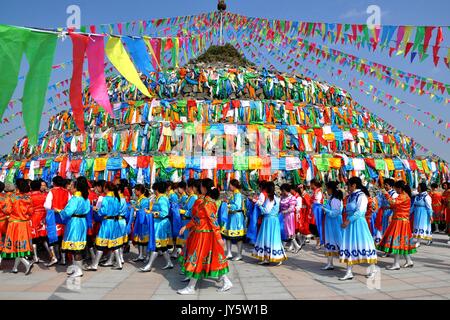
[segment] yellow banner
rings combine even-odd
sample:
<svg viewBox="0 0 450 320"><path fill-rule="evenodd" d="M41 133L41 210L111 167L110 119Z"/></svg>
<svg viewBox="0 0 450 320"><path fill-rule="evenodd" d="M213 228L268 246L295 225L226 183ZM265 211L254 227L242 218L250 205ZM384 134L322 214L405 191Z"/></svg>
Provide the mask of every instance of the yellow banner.
<svg viewBox="0 0 450 320"><path fill-rule="evenodd" d="M139 91L143 94L148 97L152 97L150 93L147 88L141 80L139 75L131 60L126 51L122 43L120 38L116 37L110 37L106 45L105 51L108 58L117 70L132 84L136 86Z"/></svg>

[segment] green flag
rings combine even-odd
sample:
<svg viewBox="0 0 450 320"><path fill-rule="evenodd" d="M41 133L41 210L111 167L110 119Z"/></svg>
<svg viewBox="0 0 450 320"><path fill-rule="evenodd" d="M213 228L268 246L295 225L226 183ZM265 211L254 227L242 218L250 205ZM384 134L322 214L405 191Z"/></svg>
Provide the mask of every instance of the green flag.
<svg viewBox="0 0 450 320"><path fill-rule="evenodd" d="M45 102L46 92L50 79L52 68L53 59L57 42L57 35L55 34L33 32L30 35L25 50L25 54L29 63L29 69L25 83L22 104L23 117L30 144L34 146L37 142L42 112Z"/></svg>
<svg viewBox="0 0 450 320"><path fill-rule="evenodd" d="M24 43L30 32L29 30L22 29L1 25L0 26L0 44L1 52L0 59L0 68L1 72L0 77L0 118L1 118L12 96L17 85L21 59L22 58Z"/></svg>
<svg viewBox="0 0 450 320"><path fill-rule="evenodd" d="M30 144L35 145L37 141L43 107L45 103L45 98L52 68L52 64L57 42L57 35L55 34L36 32L29 30L0 25L0 47L2 51L0 58L0 70L2 71L0 75L0 117L2 116L8 103L11 98L17 84L21 60L24 52L29 64L29 70L25 80L22 103L23 120L26 128Z"/></svg>

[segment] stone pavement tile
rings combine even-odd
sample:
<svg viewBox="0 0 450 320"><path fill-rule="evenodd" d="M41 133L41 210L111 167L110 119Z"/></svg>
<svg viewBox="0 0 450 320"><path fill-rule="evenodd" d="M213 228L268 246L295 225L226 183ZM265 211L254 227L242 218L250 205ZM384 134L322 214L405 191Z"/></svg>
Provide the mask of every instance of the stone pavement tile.
<svg viewBox="0 0 450 320"><path fill-rule="evenodd" d="M262 286L256 287L249 287L243 286L243 290L246 295L259 294L257 293L266 292L270 292L270 294L286 293L288 292L286 288L282 286L278 287L273 287L269 288Z"/></svg>
<svg viewBox="0 0 450 320"><path fill-rule="evenodd" d="M81 286L83 287L81 288L113 288L117 286L117 282L101 281L94 281L90 280L92 281L83 282Z"/></svg>
<svg viewBox="0 0 450 320"><path fill-rule="evenodd" d="M81 287L78 291L83 294L105 294L111 291L112 289L113 288L105 287L85 287L81 286ZM60 292L58 289L56 292Z"/></svg>
<svg viewBox="0 0 450 320"><path fill-rule="evenodd" d="M418 288L424 288L426 289L431 288L448 287L449 283L450 282L445 281L441 281L435 280L431 282L416 283L415 286Z"/></svg>
<svg viewBox="0 0 450 320"><path fill-rule="evenodd" d="M49 298L49 300L100 300L105 295L103 294L86 294L66 293L53 293Z"/></svg>
<svg viewBox="0 0 450 320"><path fill-rule="evenodd" d="M306 290L297 289L295 290L289 289L290 294L297 299L311 298L314 299L319 298L317 299L325 298L333 296L337 296L338 294L332 290L331 290L327 288L320 288L322 289L318 289L310 290L312 289Z"/></svg>
<svg viewBox="0 0 450 320"><path fill-rule="evenodd" d="M450 275L448 274L450 273L437 270L432 270L428 271L420 272L424 275L428 275L434 278L439 279L444 279Z"/></svg>
<svg viewBox="0 0 450 320"><path fill-rule="evenodd" d="M397 291L389 292L388 294L392 297L396 299L408 299L414 297L423 297L433 295L433 293L431 293L425 290L415 289L416 290Z"/></svg>
<svg viewBox="0 0 450 320"><path fill-rule="evenodd" d="M225 293L223 293L219 295L204 295L200 294L199 299L200 300L247 300L247 299L246 295L242 294L235 294L229 295Z"/></svg>
<svg viewBox="0 0 450 320"><path fill-rule="evenodd" d="M418 288L413 285L408 284L396 285L390 285L388 286L381 283L381 291L390 294L395 291L402 291L415 290Z"/></svg>
<svg viewBox="0 0 450 320"><path fill-rule="evenodd" d="M436 281L435 279L429 276L419 274L414 276L411 274L407 276L409 277L402 277L398 279L401 280L404 282L411 284L431 282Z"/></svg>
<svg viewBox="0 0 450 320"><path fill-rule="evenodd" d="M240 282L242 286L247 287L263 287L272 288L283 287L283 284L280 282L275 278L276 279L271 279L271 281L248 281L244 279L240 279Z"/></svg>
<svg viewBox="0 0 450 320"><path fill-rule="evenodd" d="M135 294L144 295L148 293L149 293L153 294L156 290L156 288L147 288L137 287L133 288L127 287L119 286L109 291L109 294Z"/></svg>
<svg viewBox="0 0 450 320"><path fill-rule="evenodd" d="M26 290L29 292L48 292L52 293L57 290L59 286L57 285L46 285L48 284L44 282L44 283L39 284L28 289Z"/></svg>
<svg viewBox="0 0 450 320"><path fill-rule="evenodd" d="M387 294L375 290L371 290L371 293L357 293L351 294L351 296L359 300L390 300L393 298Z"/></svg>
<svg viewBox="0 0 450 320"><path fill-rule="evenodd" d="M250 300L291 300L295 298L290 294L288 293L277 293L277 294L266 292L267 293L255 294L246 294L247 299Z"/></svg>
<svg viewBox="0 0 450 320"><path fill-rule="evenodd" d="M428 288L425 290L434 293L432 294L446 295L450 295L450 286L448 286L444 287ZM448 282L447 285L449 284Z"/></svg>
<svg viewBox="0 0 450 320"><path fill-rule="evenodd" d="M430 296L418 297L408 298L408 300L447 300L446 298L441 296L435 295L434 296Z"/></svg>
<svg viewBox="0 0 450 320"><path fill-rule="evenodd" d="M0 292L0 300L46 300L51 294L51 292Z"/></svg>
<svg viewBox="0 0 450 320"><path fill-rule="evenodd" d="M151 300L199 300L199 298L198 293L194 295L180 295L176 293L171 293L173 294L157 295L153 295L151 298Z"/></svg>
<svg viewBox="0 0 450 320"><path fill-rule="evenodd" d="M30 284L7 284L0 282L0 293L5 292L18 292L25 291L34 286Z"/></svg>

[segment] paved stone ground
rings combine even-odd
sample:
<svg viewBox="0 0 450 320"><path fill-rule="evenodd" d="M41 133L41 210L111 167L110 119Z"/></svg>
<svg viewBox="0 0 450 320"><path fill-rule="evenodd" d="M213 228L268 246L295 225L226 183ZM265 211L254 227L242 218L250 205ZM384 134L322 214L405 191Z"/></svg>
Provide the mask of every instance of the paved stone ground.
<svg viewBox="0 0 450 320"><path fill-rule="evenodd" d="M320 271L326 260L321 250L316 250L313 244L309 244L297 255L288 253L289 259L281 266L259 266L250 255L251 246L246 246L244 261L230 262L230 276L234 285L230 292L222 293L215 292L220 285L211 280L201 281L196 295L182 296L176 294L176 290L182 288L185 284L181 282L183 278L177 266L171 270L161 270L165 260L160 256L156 262L154 272L142 273L137 270L142 264L126 263L122 272L100 267L98 272L85 272L84 276L75 280L68 279L65 273L66 268L62 266L49 269L40 264L35 266L31 275L24 277L22 268L18 274L9 273L13 261L4 261L1 266L0 277L0 299L48 299L63 300L94 299L171 300L196 299L200 300L215 299L219 300L288 299L350 300L383 299L450 299L450 246L446 244L447 236L440 234L435 236L434 243L430 246L422 245L413 257L415 264L413 268L396 271L384 270L392 262L392 258L379 258L380 277L376 282L368 285L365 275L367 266L355 266L354 271L355 278L350 281L342 282L337 279L345 273L345 266L337 262L334 271ZM126 261L133 258L137 255L133 252L125 256Z"/></svg>

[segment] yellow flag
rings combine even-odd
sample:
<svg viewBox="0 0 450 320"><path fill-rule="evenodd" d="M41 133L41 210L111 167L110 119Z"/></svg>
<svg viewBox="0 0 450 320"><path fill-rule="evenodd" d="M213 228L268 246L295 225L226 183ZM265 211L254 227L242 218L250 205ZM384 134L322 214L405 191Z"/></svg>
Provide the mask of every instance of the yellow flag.
<svg viewBox="0 0 450 320"><path fill-rule="evenodd" d="M151 97L151 95L147 88L141 80L139 75L131 60L126 51L119 37L110 37L106 45L105 52L108 58L117 70L132 84L136 86L139 91L147 97Z"/></svg>

